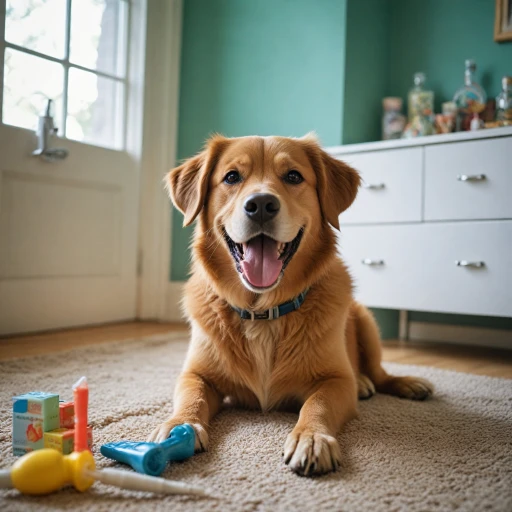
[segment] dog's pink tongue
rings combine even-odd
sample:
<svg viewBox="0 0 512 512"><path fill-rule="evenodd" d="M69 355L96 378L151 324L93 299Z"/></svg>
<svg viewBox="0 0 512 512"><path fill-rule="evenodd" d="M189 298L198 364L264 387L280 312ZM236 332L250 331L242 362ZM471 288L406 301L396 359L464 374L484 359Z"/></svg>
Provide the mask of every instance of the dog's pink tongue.
<svg viewBox="0 0 512 512"><path fill-rule="evenodd" d="M241 263L244 274L249 283L256 287L268 287L274 284L278 278L282 268L283 262L278 259L277 242L266 236L260 235L247 243L244 247L244 258Z"/></svg>

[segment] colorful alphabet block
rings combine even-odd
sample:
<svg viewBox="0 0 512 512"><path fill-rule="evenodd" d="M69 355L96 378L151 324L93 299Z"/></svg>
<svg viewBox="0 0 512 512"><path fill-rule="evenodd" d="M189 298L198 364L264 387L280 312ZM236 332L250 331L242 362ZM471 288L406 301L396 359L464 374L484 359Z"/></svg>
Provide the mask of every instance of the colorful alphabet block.
<svg viewBox="0 0 512 512"><path fill-rule="evenodd" d="M30 392L13 398L13 451L14 455L22 455L28 452L39 449L44 447L43 433L58 428L60 423L59 408L59 398L57 394L46 393L42 392Z"/></svg>
<svg viewBox="0 0 512 512"><path fill-rule="evenodd" d="M44 433L44 448L53 448L65 455L72 453L74 449L74 429L60 428ZM93 442L92 437L92 427L88 426L87 429L87 443L90 450Z"/></svg>
<svg viewBox="0 0 512 512"><path fill-rule="evenodd" d="M60 428L70 429L74 428L74 401L66 402L62 401L59 403L60 421Z"/></svg>

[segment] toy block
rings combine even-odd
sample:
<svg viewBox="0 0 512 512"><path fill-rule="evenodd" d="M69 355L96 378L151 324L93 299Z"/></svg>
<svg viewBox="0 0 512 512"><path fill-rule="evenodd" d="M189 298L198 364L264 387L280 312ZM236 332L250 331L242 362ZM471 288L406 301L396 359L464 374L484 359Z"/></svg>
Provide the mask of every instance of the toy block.
<svg viewBox="0 0 512 512"><path fill-rule="evenodd" d="M74 451L74 429L59 428L52 431L44 433L44 448L52 448L57 450L64 455L68 455ZM92 433L92 427L88 426L87 429L87 440L88 448L91 449L93 444Z"/></svg>
<svg viewBox="0 0 512 512"><path fill-rule="evenodd" d="M60 419L60 428L73 429L74 427L74 402L71 401L69 402L60 401L59 405Z"/></svg>
<svg viewBox="0 0 512 512"><path fill-rule="evenodd" d="M59 398L57 394L53 394L41 392L30 392L13 398L13 451L14 455L22 455L31 451L40 449L44 447L43 433L58 428L60 420L59 415Z"/></svg>

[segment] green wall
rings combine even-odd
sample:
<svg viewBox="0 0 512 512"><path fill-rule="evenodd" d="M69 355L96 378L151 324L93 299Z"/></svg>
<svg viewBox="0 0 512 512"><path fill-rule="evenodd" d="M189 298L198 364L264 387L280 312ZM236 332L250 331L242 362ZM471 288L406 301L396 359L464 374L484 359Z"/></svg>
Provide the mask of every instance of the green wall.
<svg viewBox="0 0 512 512"><path fill-rule="evenodd" d="M227 136L240 136L253 134L268 135L301 136L314 129L326 145L339 144L342 139L343 79L344 73L346 0L209 0L185 0L184 6L178 152L179 159L187 158L198 151L210 133L219 132ZM171 280L184 280L187 275L190 229L182 230L182 215L176 214L173 218Z"/></svg>
<svg viewBox="0 0 512 512"><path fill-rule="evenodd" d="M343 144L380 140L381 134L381 124L382 98L388 95L388 83L390 60L390 33L391 3L385 0L349 0L347 7L346 48L344 78L345 82L343 111L342 140Z"/></svg>
<svg viewBox="0 0 512 512"><path fill-rule="evenodd" d="M512 43L495 43L493 39L495 1L486 0L349 0L347 7L345 86L345 95L343 109L342 140L344 144L379 140L381 131L382 98L386 96L399 96L403 98L405 107L408 92L412 85L413 74L417 71L424 71L427 75L427 84L435 93L435 109L440 112L442 102L451 100L456 90L464 83L464 61L470 57L477 62L477 77L491 99L501 91L501 76L512 73Z"/></svg>
<svg viewBox="0 0 512 512"><path fill-rule="evenodd" d="M501 91L501 76L512 74L512 42L497 44L493 39L495 4L495 0L392 0L390 18L390 61L388 94L405 97L412 84L412 78L415 71L424 71L427 75L428 85L435 93L436 110L440 111L441 103L452 99L455 92L464 82L464 60L470 58L477 62L477 76L490 98L494 97Z"/></svg>

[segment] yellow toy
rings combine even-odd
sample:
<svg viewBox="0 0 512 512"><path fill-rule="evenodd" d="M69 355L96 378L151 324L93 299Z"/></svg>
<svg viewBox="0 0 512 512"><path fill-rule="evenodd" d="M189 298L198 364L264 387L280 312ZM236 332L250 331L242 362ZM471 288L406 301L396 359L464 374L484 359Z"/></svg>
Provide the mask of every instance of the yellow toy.
<svg viewBox="0 0 512 512"><path fill-rule="evenodd" d="M37 495L42 495L54 492L65 486L71 485L81 492L85 491L93 485L96 481L126 489L169 494L184 494L205 495L204 490L183 483L121 470L109 469L97 470L93 456L87 447L87 413L88 391L87 380L83 377L74 385L75 397L75 451L69 455L64 455L55 449L47 448L27 453L17 460L10 470L0 470L0 488L15 488L24 494Z"/></svg>
<svg viewBox="0 0 512 512"><path fill-rule="evenodd" d="M94 459L90 451L75 452L66 456L51 448L47 448L28 453L15 462L11 470L0 471L0 488L15 488L24 494L37 495L49 494L56 491L65 486L71 485L81 492L85 491L97 481L126 489L169 494L184 494L205 495L204 490L183 483L121 470L108 469L96 470Z"/></svg>

